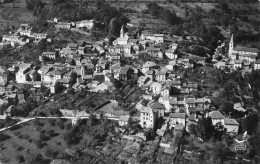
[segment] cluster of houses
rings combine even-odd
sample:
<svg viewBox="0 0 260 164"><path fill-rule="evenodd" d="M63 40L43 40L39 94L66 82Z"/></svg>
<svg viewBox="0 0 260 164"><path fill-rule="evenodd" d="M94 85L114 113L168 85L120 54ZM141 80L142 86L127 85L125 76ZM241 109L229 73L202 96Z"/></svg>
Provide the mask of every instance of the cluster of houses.
<svg viewBox="0 0 260 164"><path fill-rule="evenodd" d="M0 44L1 49L3 49L16 48L24 45L28 43L34 42L37 43L41 41L42 39L46 39L47 38L47 34L45 33L36 33L32 32L32 27L31 27L27 24L21 24L20 28L15 32L10 34L11 35L3 35L2 40L2 41Z"/></svg>
<svg viewBox="0 0 260 164"><path fill-rule="evenodd" d="M53 21L55 23L55 27L58 29L64 29L79 28L92 29L94 24L94 20L93 19L91 20L83 20L75 22L61 22L57 19L59 18L54 18Z"/></svg>
<svg viewBox="0 0 260 164"><path fill-rule="evenodd" d="M127 81L131 79L137 79L138 86L142 89L143 95L143 99L136 104L136 108L140 114L136 119L140 121L140 125L144 128L158 128L158 124L159 120L164 120L165 126L158 130L158 134L163 135L167 128L179 129L180 130L186 128L191 123L196 123L199 117L210 117L214 125L219 122L223 124L229 133L237 134L238 130L238 122L234 119L225 117L218 111L211 108L211 100L206 97L198 98L190 97L190 92L198 90L199 83L185 80L180 75L172 73L175 65L181 66L185 68L194 66L189 58L180 58L176 52L178 48L178 44L170 42L163 34L152 34L146 31L140 35L139 39L134 39L133 34L124 32L124 27L122 27L119 37L113 41L111 45L106 44L108 40L101 43L92 44L82 41L75 43L68 43L66 47L50 52L44 52L39 56L41 61L47 60L54 61L53 64L46 64L39 67L29 63L19 63L7 69L2 67L0 70L0 91L6 96L0 100L0 106L3 101L12 101L11 97L20 98L22 103L23 95L22 90L26 87L32 91L36 91L44 85L54 95L57 91L57 86L61 86L66 89L71 88L77 91L86 88L91 92L112 92L115 88L115 79L121 81ZM119 122L119 126L126 126L132 119L127 112L115 110L118 105L116 102L112 101L97 109L96 115L104 114L107 117L116 118ZM255 49L248 51L242 48L233 47L233 39L231 39L229 56L234 62L233 67L238 69L238 61L240 60L257 63ZM121 58L139 59L143 55L147 55L153 58L167 58L171 61L166 66L162 66L150 61L146 61L143 65L126 65L122 66L120 62ZM89 117L88 113L79 111L75 114L66 110L60 112L64 115L72 115L76 117ZM29 29L20 30L20 35L32 36ZM57 57L62 57L66 59L63 63L56 62ZM62 24L55 19L57 28L61 28ZM204 64L206 60L202 59L196 62ZM82 22L74 24L84 26ZM218 62L216 67L220 68L220 62ZM11 75L14 79L10 80ZM77 123L74 120L73 124Z"/></svg>
<svg viewBox="0 0 260 164"><path fill-rule="evenodd" d="M251 48L240 46L234 46L233 34L229 43L229 49L227 57L225 57L220 61L215 60L217 59L213 59L214 64L216 68L224 70L224 69L228 68L232 70L243 69L249 69L253 68L255 70L259 70L260 68L260 61L259 59L257 60L259 52L260 51L256 48ZM224 46L223 44L222 47Z"/></svg>

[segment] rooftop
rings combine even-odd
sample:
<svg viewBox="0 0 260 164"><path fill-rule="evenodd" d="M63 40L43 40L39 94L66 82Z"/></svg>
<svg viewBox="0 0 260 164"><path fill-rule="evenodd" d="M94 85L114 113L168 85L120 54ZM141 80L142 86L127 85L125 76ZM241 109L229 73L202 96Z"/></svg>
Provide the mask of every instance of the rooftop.
<svg viewBox="0 0 260 164"><path fill-rule="evenodd" d="M257 53L260 51L256 48L250 48L241 46L238 46L234 47L234 50L237 51L252 52Z"/></svg>
<svg viewBox="0 0 260 164"><path fill-rule="evenodd" d="M231 118L224 118L224 124L227 125L239 125L239 124L235 119Z"/></svg>
<svg viewBox="0 0 260 164"><path fill-rule="evenodd" d="M211 117L213 119L224 119L224 116L218 111L213 111L209 113L209 117Z"/></svg>
<svg viewBox="0 0 260 164"><path fill-rule="evenodd" d="M185 119L186 117L186 113L170 113L170 118L181 118Z"/></svg>

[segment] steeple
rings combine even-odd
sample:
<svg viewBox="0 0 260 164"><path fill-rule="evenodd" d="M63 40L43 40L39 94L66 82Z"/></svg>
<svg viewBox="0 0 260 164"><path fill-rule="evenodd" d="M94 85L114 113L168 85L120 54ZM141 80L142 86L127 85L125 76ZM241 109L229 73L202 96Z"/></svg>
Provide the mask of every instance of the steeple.
<svg viewBox="0 0 260 164"><path fill-rule="evenodd" d="M232 35L229 43L229 47L228 56L230 57L233 51L234 46L233 33Z"/></svg>
<svg viewBox="0 0 260 164"><path fill-rule="evenodd" d="M230 46L228 47L233 49L234 45L233 36L233 34L232 34L229 45Z"/></svg>
<svg viewBox="0 0 260 164"><path fill-rule="evenodd" d="M123 24L120 31L120 37L123 38L124 36L124 29Z"/></svg>

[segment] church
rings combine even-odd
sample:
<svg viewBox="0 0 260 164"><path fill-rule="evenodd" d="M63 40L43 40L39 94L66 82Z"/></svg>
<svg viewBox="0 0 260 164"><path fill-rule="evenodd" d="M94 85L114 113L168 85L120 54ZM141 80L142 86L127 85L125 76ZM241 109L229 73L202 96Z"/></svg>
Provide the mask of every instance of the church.
<svg viewBox="0 0 260 164"><path fill-rule="evenodd" d="M125 33L124 32L124 27L123 25L120 31L120 37L118 38L114 41L113 40L113 45L127 45L128 44L128 40L129 38L127 34Z"/></svg>
<svg viewBox="0 0 260 164"><path fill-rule="evenodd" d="M242 46L235 46L234 44L233 35L232 33L231 39L229 44L229 48L228 57L229 57L234 60L241 60L249 62L255 62L259 51L258 50L257 48L250 48Z"/></svg>

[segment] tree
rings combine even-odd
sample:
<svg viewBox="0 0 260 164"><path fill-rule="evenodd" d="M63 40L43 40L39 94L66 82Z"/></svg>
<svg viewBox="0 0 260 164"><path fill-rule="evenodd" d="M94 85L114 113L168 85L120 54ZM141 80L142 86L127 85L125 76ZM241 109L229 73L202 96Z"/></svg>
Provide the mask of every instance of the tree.
<svg viewBox="0 0 260 164"><path fill-rule="evenodd" d="M175 135L173 140L172 141L172 146L175 147L180 145L181 143L182 137L182 133L181 132L177 132L176 135Z"/></svg>
<svg viewBox="0 0 260 164"><path fill-rule="evenodd" d="M43 144L42 140L35 140L34 142L37 148L40 149L42 148Z"/></svg>
<svg viewBox="0 0 260 164"><path fill-rule="evenodd" d="M196 130L196 126L198 125L194 124L191 124L190 126L189 124L188 130L189 128L189 133L193 135L197 136Z"/></svg>
<svg viewBox="0 0 260 164"><path fill-rule="evenodd" d="M234 103L230 101L225 101L223 102L222 103L220 107L221 110L225 112L225 114L230 115L228 114L234 110Z"/></svg>
<svg viewBox="0 0 260 164"><path fill-rule="evenodd" d="M119 18L117 17L115 18L114 18L110 21L109 28L109 32L110 36L119 37L120 35L120 30L122 26L122 25Z"/></svg>
<svg viewBox="0 0 260 164"><path fill-rule="evenodd" d="M49 147L47 148L45 153L47 157L49 157L53 159L56 158L57 154L58 156L58 152L53 150L53 149Z"/></svg>
<svg viewBox="0 0 260 164"><path fill-rule="evenodd" d="M25 161L24 156L20 155L17 155L16 157L16 161L19 163L21 163Z"/></svg>
<svg viewBox="0 0 260 164"><path fill-rule="evenodd" d="M26 159L26 163L29 164L33 164L38 163L43 160L43 156L40 154L33 154L29 155Z"/></svg>
<svg viewBox="0 0 260 164"><path fill-rule="evenodd" d="M214 138L220 141L222 140L222 136L224 135L224 125L220 122L219 122L215 124L214 133L213 134Z"/></svg>
<svg viewBox="0 0 260 164"><path fill-rule="evenodd" d="M247 134L252 134L252 133L255 129L257 127L258 121L258 116L255 112L255 114L251 114L244 119L243 118L242 125L243 131L247 131L249 133Z"/></svg>
<svg viewBox="0 0 260 164"><path fill-rule="evenodd" d="M225 145L222 144L224 143L219 142L215 144L214 144L212 152L213 154L213 161L217 164L222 164L224 162L226 155L224 149Z"/></svg>
<svg viewBox="0 0 260 164"><path fill-rule="evenodd" d="M206 118L199 119L197 126L196 125L196 130L197 136L203 139L206 139L207 140L211 138L214 128L213 124L212 126L212 121L210 117Z"/></svg>
<svg viewBox="0 0 260 164"><path fill-rule="evenodd" d="M72 72L70 76L69 84L71 88L77 81L77 73L73 72Z"/></svg>

